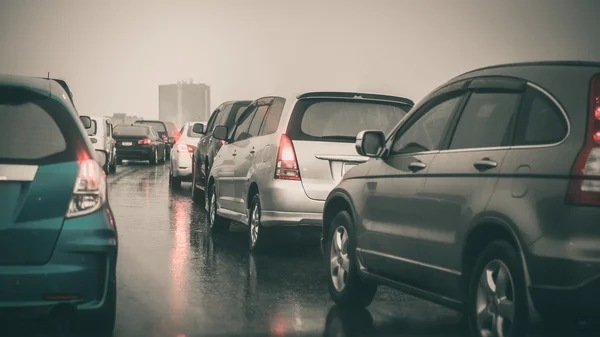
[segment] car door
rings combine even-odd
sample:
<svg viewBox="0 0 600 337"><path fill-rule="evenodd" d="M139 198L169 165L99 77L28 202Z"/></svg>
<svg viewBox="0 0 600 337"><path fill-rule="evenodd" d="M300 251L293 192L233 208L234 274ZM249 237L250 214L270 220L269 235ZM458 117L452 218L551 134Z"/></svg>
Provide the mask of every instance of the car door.
<svg viewBox="0 0 600 337"><path fill-rule="evenodd" d="M464 99L467 90L458 85L440 93L432 97L414 111L402 124L390 141L389 153L387 157L370 162L368 176L365 182L364 195L365 204L362 210L362 220L365 232L358 239L362 257L367 267L379 273L407 284L416 284L419 279L417 260L419 247L417 241L421 224L429 217L427 205L431 202L424 197L423 189L430 165L443 143L444 136L449 128L452 117Z"/></svg>
<svg viewBox="0 0 600 337"><path fill-rule="evenodd" d="M257 151L262 150L266 144L267 139L263 136L259 136L260 131L273 98L265 98L258 101L256 105L257 109L254 110L252 120L249 126L246 137L232 144L237 154L235 158L234 183L236 207L236 211L240 213L246 214L247 209L246 202L248 186L250 177L255 160L257 156Z"/></svg>
<svg viewBox="0 0 600 337"><path fill-rule="evenodd" d="M433 292L458 299L460 295L459 285L461 265L462 241L458 239L475 217L483 213L499 178L499 174L510 144L512 135L512 126L515 121L526 83L520 80L496 78L479 78L470 82L468 98L463 110L453 124L453 132L449 134L445 145L431 163L423 193L425 197L432 201L426 209L429 215L428 220L420 224L419 236L415 241L419 248L414 257L423 267L424 276L422 286Z"/></svg>
<svg viewBox="0 0 600 337"><path fill-rule="evenodd" d="M207 180L208 169L205 166L209 150L209 146L212 138L212 134L215 126L215 122L223 106L222 104L214 111L209 119L204 135L201 138L198 143L198 146L195 152L194 159L194 173L196 177L197 184L204 186L204 184Z"/></svg>

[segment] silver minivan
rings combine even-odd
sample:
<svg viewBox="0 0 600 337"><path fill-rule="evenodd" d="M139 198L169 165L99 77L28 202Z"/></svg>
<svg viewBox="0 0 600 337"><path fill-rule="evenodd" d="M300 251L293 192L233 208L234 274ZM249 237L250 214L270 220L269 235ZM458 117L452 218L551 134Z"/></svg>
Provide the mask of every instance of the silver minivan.
<svg viewBox="0 0 600 337"><path fill-rule="evenodd" d="M90 128L86 130L95 150L96 159L106 173L116 173L117 163L115 141L113 137L113 124L110 118L106 117L91 117L92 123Z"/></svg>
<svg viewBox="0 0 600 337"><path fill-rule="evenodd" d="M312 92L290 98L276 97L263 97L253 102L242 114L231 131L225 126L214 127L213 136L226 142L216 155L208 182L207 205L210 226L213 231L227 231L231 220L249 225L249 246L251 250L261 249L265 244L263 229L278 226L321 226L323 206L327 196L349 169L369 159L356 153L354 143L358 132L365 129L380 130L387 135L415 104L410 99L400 97L372 94L340 92Z"/></svg>

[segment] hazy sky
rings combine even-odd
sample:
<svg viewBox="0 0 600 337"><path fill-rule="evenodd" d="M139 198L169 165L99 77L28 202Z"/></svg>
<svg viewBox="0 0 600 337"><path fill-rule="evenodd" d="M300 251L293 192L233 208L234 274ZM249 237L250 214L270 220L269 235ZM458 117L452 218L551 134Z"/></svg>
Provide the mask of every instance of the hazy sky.
<svg viewBox="0 0 600 337"><path fill-rule="evenodd" d="M223 100L252 99L265 95L283 95L311 90L352 90L376 92L405 96L417 101L439 84L462 72L481 66L507 62L557 59L600 60L600 0L506 0L502 1L432 0L365 0L361 1L307 0L188 0L149 1L49 0L0 0L0 73L45 76L47 72L67 80L73 91L78 108L82 114L105 115L121 112L154 118L158 116L158 85L190 78L211 85L213 109Z"/></svg>

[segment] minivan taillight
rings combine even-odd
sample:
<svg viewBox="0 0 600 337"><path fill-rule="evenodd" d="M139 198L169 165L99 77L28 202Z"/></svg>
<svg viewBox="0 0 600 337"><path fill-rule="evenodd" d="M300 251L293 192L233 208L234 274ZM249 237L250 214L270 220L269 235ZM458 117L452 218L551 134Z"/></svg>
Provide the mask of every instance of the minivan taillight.
<svg viewBox="0 0 600 337"><path fill-rule="evenodd" d="M151 144L151 140L147 138L145 139L140 140L136 143L142 145L146 145Z"/></svg>
<svg viewBox="0 0 600 337"><path fill-rule="evenodd" d="M106 181L104 172L96 160L85 158L78 161L79 168L78 172L66 217L71 218L91 213L101 208L106 203Z"/></svg>
<svg viewBox="0 0 600 337"><path fill-rule="evenodd" d="M567 199L567 203L581 205L593 205L600 206L600 174L600 74L596 74L592 79L590 86L590 94L589 113L586 133L584 146L580 150L571 172L572 177L568 188ZM597 180L587 179L584 178L594 178Z"/></svg>
<svg viewBox="0 0 600 337"><path fill-rule="evenodd" d="M278 153L276 162L275 175L275 179L294 180L300 180L300 173L294 148L292 143L290 139L286 134L282 134L280 140Z"/></svg>

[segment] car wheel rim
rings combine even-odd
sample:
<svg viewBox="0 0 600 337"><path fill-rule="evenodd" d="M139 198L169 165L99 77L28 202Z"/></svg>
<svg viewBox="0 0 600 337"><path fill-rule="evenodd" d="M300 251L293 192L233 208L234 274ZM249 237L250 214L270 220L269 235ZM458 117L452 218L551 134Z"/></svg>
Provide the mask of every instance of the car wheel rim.
<svg viewBox="0 0 600 337"><path fill-rule="evenodd" d="M339 226L335 231L332 238L330 253L330 271L332 282L336 290L340 293L345 288L350 268L350 259L348 253L348 233L345 227Z"/></svg>
<svg viewBox="0 0 600 337"><path fill-rule="evenodd" d="M494 336L503 337L509 335L511 325L514 320L515 307L514 300L515 295L513 278L508 268L505 263L497 259L489 262L481 273L478 285L475 306L476 311L477 325L481 336Z"/></svg>
<svg viewBox="0 0 600 337"><path fill-rule="evenodd" d="M253 207L251 215L250 228L251 246L254 247L258 239L260 224L260 215L259 211L258 206L256 203L254 207Z"/></svg>
<svg viewBox="0 0 600 337"><path fill-rule="evenodd" d="M210 218L210 227L212 228L215 221L216 213L216 199L214 191L211 196Z"/></svg>

